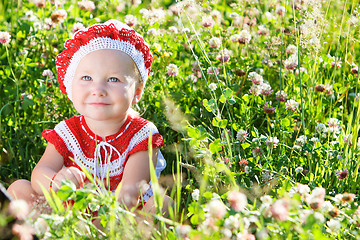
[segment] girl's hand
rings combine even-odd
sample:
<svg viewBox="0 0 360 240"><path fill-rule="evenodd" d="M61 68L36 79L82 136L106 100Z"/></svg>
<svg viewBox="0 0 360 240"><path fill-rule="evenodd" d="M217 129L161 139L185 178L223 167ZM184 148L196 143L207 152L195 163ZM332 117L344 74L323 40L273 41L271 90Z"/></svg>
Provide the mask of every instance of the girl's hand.
<svg viewBox="0 0 360 240"><path fill-rule="evenodd" d="M75 184L77 189L83 187L86 177L85 173L82 172L82 171L75 167L63 167L56 175L52 182L52 187L54 191L56 191L60 188L61 184L61 181L66 180L66 179L69 180Z"/></svg>

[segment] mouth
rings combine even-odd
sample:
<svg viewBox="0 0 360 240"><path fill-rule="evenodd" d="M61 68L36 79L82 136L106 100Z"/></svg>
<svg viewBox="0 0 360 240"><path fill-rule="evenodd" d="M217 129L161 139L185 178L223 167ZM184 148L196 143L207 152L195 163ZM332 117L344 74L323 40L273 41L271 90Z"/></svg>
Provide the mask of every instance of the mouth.
<svg viewBox="0 0 360 240"><path fill-rule="evenodd" d="M89 105L94 106L105 106L110 105L110 104L99 102L91 102L93 103L89 103Z"/></svg>

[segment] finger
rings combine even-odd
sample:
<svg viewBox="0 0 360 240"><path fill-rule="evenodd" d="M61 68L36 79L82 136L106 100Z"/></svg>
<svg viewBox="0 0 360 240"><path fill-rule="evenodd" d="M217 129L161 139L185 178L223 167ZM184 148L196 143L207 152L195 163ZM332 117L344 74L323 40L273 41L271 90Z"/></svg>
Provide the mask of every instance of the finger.
<svg viewBox="0 0 360 240"><path fill-rule="evenodd" d="M72 172L70 168L65 168L67 169L64 169L59 172L63 173L61 174L64 175L64 178L71 181L72 182L76 185L76 188L78 188L80 184L77 179L75 175Z"/></svg>
<svg viewBox="0 0 360 240"><path fill-rule="evenodd" d="M75 167L70 167L69 169L73 175L76 179L78 183L78 187L82 187L85 180L85 174L77 168Z"/></svg>

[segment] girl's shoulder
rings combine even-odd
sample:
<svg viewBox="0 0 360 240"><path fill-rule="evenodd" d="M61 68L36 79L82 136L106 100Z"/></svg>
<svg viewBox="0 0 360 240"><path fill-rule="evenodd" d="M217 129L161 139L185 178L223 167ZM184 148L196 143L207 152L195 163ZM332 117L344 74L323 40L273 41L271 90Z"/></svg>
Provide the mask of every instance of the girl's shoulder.
<svg viewBox="0 0 360 240"><path fill-rule="evenodd" d="M129 119L131 123L131 126L132 128L143 129L143 128L152 129L157 131L157 129L155 125L150 121L139 116L135 116L131 115L130 114Z"/></svg>

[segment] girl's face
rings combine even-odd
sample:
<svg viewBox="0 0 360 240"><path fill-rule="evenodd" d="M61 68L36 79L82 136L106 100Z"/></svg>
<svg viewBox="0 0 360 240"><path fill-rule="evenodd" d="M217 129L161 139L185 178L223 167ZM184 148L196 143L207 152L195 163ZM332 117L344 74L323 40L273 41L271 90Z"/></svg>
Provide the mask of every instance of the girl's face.
<svg viewBox="0 0 360 240"><path fill-rule="evenodd" d="M138 83L139 75L133 61L129 56L122 52L117 50L106 49L104 50L98 50L88 54L81 60L76 70L72 85L73 93L73 103L76 110L87 118L97 121L122 121L126 118L131 105L136 103L140 97L142 92L142 84Z"/></svg>

